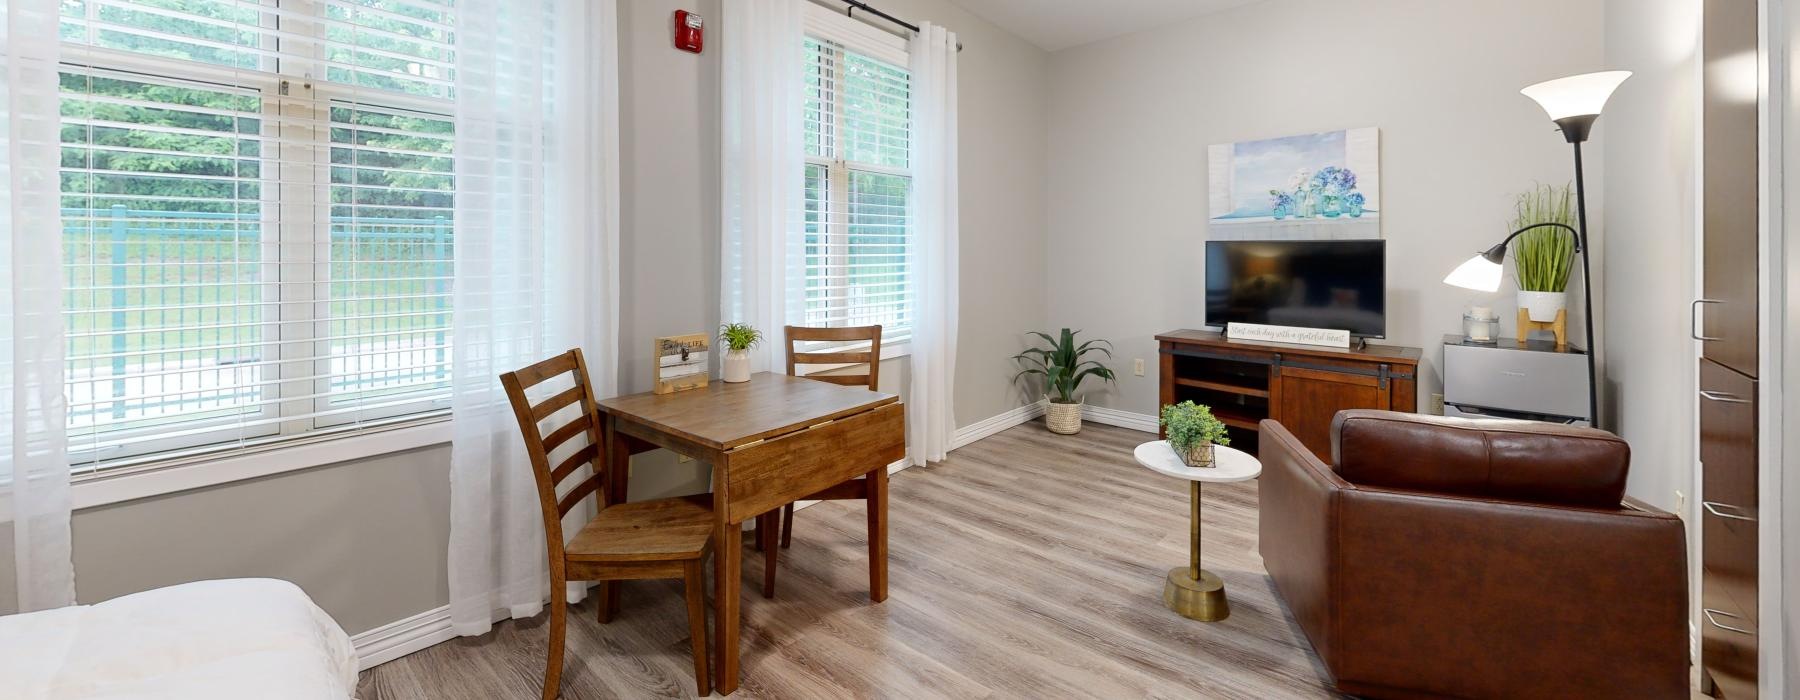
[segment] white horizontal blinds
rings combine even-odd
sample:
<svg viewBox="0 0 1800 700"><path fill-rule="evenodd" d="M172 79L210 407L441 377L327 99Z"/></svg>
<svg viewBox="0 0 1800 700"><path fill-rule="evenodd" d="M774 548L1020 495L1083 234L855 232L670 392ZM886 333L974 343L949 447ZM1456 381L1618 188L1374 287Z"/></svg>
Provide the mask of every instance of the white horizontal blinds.
<svg viewBox="0 0 1800 700"><path fill-rule="evenodd" d="M447 406L450 387L449 343L452 266L453 164L451 158L453 123L449 117L336 103L331 108L331 239L329 297L329 400L321 409L335 412L350 409L405 406L408 399L429 402L422 408Z"/></svg>
<svg viewBox="0 0 1800 700"><path fill-rule="evenodd" d="M230 424L264 416L273 368L261 362L268 337L263 255L268 228L264 226L260 97L257 92L91 71L63 74L62 203L66 273L67 391L71 454L97 460L123 451L121 443L155 443L164 430ZM271 425L250 434L274 432Z"/></svg>
<svg viewBox="0 0 1800 700"><path fill-rule="evenodd" d="M807 97L805 106L807 147L805 214L806 325L839 327L882 324L885 344L897 344L910 338L910 291L907 272L911 237L906 205L912 182L908 165L910 115L907 70L827 40L807 39Z"/></svg>
<svg viewBox="0 0 1800 700"><path fill-rule="evenodd" d="M213 450L375 424L447 407L452 245L452 18L450 0L65 0L63 8L63 191L71 458L80 468L96 468L183 451Z"/></svg>
<svg viewBox="0 0 1800 700"><path fill-rule="evenodd" d="M830 159L835 157L837 84L839 49L833 45L807 38L804 43L805 76L803 84L804 97L803 112L806 155L810 158Z"/></svg>
<svg viewBox="0 0 1800 700"><path fill-rule="evenodd" d="M906 69L849 51L843 61L845 73L840 101L843 118L842 148L845 160L854 163L902 169L908 167L909 147L909 77Z"/></svg>

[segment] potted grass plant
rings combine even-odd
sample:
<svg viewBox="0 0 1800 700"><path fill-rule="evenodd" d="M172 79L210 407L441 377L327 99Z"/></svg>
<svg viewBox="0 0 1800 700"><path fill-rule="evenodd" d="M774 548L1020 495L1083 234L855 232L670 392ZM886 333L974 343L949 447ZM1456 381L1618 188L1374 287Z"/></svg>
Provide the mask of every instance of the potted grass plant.
<svg viewBox="0 0 1800 700"><path fill-rule="evenodd" d="M1046 425L1053 432L1060 434L1074 434L1080 431L1082 402L1076 395L1081 383L1089 377L1098 377L1110 382L1115 380L1114 372L1096 359L1083 359L1088 353L1102 353L1111 358L1111 342L1098 339L1077 343L1075 337L1079 332L1064 328L1056 338L1042 332L1031 332L1047 342L1048 346L1029 348L1012 358L1023 367L1013 380L1028 376L1043 378L1045 395L1050 399L1046 411Z"/></svg>
<svg viewBox="0 0 1800 700"><path fill-rule="evenodd" d="M1229 445L1230 441L1224 424L1212 414L1209 406L1196 404L1189 400L1173 405L1164 405L1161 410L1160 423L1165 430L1170 446L1185 464L1191 467L1209 468L1216 466L1215 445Z"/></svg>
<svg viewBox="0 0 1800 700"><path fill-rule="evenodd" d="M721 326L718 337L727 350L723 357L722 380L728 383L742 383L750 380L750 362L748 350L760 344L763 338L761 331L745 323L729 323Z"/></svg>
<svg viewBox="0 0 1800 700"><path fill-rule="evenodd" d="M1575 240L1563 229L1545 228L1523 233L1514 241L1510 255L1514 263L1518 286L1517 299L1518 307L1525 310L1531 321L1552 323L1567 306L1567 287L1575 256ZM1511 230L1515 231L1535 224L1556 223L1573 226L1576 218L1573 193L1569 185L1557 186L1540 185L1532 191L1519 195Z"/></svg>

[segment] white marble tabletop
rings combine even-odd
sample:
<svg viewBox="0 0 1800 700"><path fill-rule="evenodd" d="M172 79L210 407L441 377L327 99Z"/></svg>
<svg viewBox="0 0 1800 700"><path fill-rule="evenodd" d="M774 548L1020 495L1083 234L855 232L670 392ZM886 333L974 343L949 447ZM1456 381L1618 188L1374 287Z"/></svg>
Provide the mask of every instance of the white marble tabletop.
<svg viewBox="0 0 1800 700"><path fill-rule="evenodd" d="M1216 466L1208 468L1190 467L1184 464L1165 439L1141 444L1134 450L1134 456L1141 465L1163 474L1191 481L1210 482L1235 482L1255 479L1261 474L1261 464L1256 458L1242 451L1230 447L1215 445L1214 450Z"/></svg>

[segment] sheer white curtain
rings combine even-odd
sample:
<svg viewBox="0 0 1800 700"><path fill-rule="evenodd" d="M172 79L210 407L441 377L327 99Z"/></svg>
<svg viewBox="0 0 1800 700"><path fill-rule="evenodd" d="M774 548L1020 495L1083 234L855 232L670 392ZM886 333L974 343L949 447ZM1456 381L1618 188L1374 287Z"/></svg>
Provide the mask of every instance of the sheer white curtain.
<svg viewBox="0 0 1800 700"><path fill-rule="evenodd" d="M460 22L475 30L458 31L455 58L456 150L452 488L449 581L453 630L464 636L486 633L497 615L527 618L540 612L549 586L543 523L534 479L516 423L496 377L577 345L583 347L597 391L610 396L616 380L618 191L617 180L616 3L612 0L465 0L458 5ZM565 533L574 534L585 512L571 511ZM586 589L571 584L572 602Z"/></svg>
<svg viewBox="0 0 1800 700"><path fill-rule="evenodd" d="M748 323L765 332L766 341L751 351L752 371L785 371L785 342L781 328L800 319L804 301L802 262L802 198L804 189L803 102L803 19L806 0L758 0L723 2L720 41L722 68L722 320Z"/></svg>
<svg viewBox="0 0 1800 700"><path fill-rule="evenodd" d="M959 244L957 102L957 54L955 33L927 22L909 42L912 120L910 154L913 182L910 217L914 235L913 257L908 267L914 297L910 392L906 404L909 456L914 465L944 459L956 427L952 409L958 324Z"/></svg>
<svg viewBox="0 0 1800 700"><path fill-rule="evenodd" d="M0 0L0 130L0 270L0 523L10 522L12 555L16 569L18 612L73 605L75 596L70 533L70 473L68 464L64 386L65 343L61 314L63 292L62 241L59 214L58 2L54 0Z"/></svg>

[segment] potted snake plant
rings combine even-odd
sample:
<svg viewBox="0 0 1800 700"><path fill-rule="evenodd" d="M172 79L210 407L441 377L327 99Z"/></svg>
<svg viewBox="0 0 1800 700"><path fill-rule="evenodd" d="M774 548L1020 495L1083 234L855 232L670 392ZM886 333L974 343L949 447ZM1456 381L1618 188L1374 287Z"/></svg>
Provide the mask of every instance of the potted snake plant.
<svg viewBox="0 0 1800 700"><path fill-rule="evenodd" d="M1111 358L1110 341L1096 339L1077 344L1075 338L1079 332L1064 328L1057 338L1038 331L1032 333L1047 342L1047 346L1029 348L1012 357L1022 368L1013 381L1027 376L1042 377L1044 392L1049 400L1046 412L1046 425L1053 432L1060 434L1076 434L1081 428L1082 401L1076 395L1081 383L1089 377L1098 377L1110 382L1115 380L1113 372L1097 359L1083 359L1086 354L1098 352Z"/></svg>
<svg viewBox="0 0 1800 700"><path fill-rule="evenodd" d="M718 337L727 350L722 359L722 381L729 383L741 383L750 381L750 362L748 350L760 344L763 338L761 331L745 323L729 323L721 326Z"/></svg>
<svg viewBox="0 0 1800 700"><path fill-rule="evenodd" d="M1224 424L1214 416L1208 406L1196 404L1190 400L1172 405L1164 405L1161 410L1160 423L1165 430L1170 446L1185 464L1191 467L1211 468L1216 466L1215 445L1229 445L1230 441Z"/></svg>

